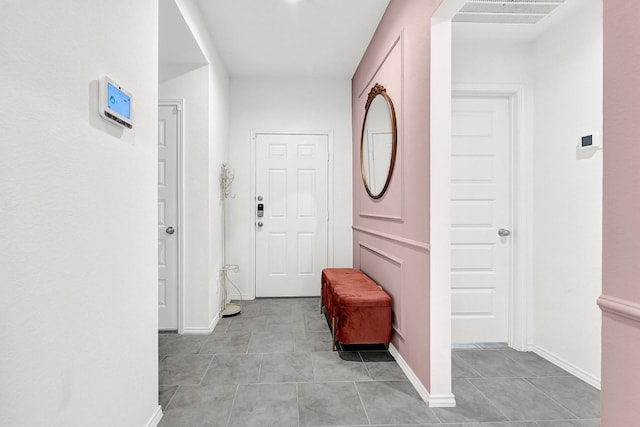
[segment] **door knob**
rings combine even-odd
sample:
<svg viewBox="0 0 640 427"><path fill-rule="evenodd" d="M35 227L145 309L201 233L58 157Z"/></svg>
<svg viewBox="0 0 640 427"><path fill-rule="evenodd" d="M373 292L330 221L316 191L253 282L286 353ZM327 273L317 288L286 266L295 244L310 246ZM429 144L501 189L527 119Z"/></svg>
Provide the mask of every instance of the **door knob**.
<svg viewBox="0 0 640 427"><path fill-rule="evenodd" d="M173 226L172 228L171 226L166 228L165 232L170 235L173 234L174 234L175 230Z"/></svg>
<svg viewBox="0 0 640 427"><path fill-rule="evenodd" d="M501 237L506 237L510 235L511 234L510 230L502 228L498 230L498 235Z"/></svg>
<svg viewBox="0 0 640 427"><path fill-rule="evenodd" d="M263 226L263 222L262 221L259 221L255 224L259 227L262 227Z"/></svg>

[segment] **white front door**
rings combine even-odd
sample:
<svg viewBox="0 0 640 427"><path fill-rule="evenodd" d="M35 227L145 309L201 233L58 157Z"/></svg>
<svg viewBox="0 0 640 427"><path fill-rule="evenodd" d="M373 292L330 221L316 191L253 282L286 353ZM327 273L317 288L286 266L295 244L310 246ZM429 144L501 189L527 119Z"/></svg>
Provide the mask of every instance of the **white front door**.
<svg viewBox="0 0 640 427"><path fill-rule="evenodd" d="M493 97L454 97L452 102L451 199L451 235L452 343L489 342L508 342L511 236L500 236L510 232L511 181L510 176L511 154L509 102L507 98Z"/></svg>
<svg viewBox="0 0 640 427"><path fill-rule="evenodd" d="M168 330L176 330L178 314L178 246L177 229L178 207L178 146L181 115L179 109L174 105L160 105L158 119L158 287L159 329Z"/></svg>
<svg viewBox="0 0 640 427"><path fill-rule="evenodd" d="M321 270L327 266L328 176L328 136L320 134L256 134L256 199L254 203L254 217L256 224L256 297L273 297L318 296L320 289ZM260 207L263 213L259 216Z"/></svg>

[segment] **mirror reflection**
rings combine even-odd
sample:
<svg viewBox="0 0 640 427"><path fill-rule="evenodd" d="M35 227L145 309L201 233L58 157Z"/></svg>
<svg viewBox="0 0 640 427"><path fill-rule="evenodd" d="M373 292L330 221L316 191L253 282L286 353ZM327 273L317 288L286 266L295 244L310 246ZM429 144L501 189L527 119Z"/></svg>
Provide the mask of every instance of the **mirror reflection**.
<svg viewBox="0 0 640 427"><path fill-rule="evenodd" d="M369 94L361 137L361 170L365 187L369 195L375 199L382 197L388 186L392 175L396 152L396 121L393 105L384 87L376 84Z"/></svg>

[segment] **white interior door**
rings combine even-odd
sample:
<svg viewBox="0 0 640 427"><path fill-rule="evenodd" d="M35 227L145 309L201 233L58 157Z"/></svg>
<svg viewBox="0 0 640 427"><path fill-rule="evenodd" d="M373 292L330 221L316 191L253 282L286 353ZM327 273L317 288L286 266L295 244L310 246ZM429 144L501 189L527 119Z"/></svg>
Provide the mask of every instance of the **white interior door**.
<svg viewBox="0 0 640 427"><path fill-rule="evenodd" d="M178 201L178 144L180 136L179 130L181 117L180 112L175 105L163 106L159 107L158 124L158 292L159 328L165 330L177 330L178 308L178 241L177 237Z"/></svg>
<svg viewBox="0 0 640 427"><path fill-rule="evenodd" d="M328 176L328 135L258 134L256 138L256 195L254 216L256 223L256 297L319 296L321 270L327 266ZM263 216L259 217L258 204L263 206Z"/></svg>
<svg viewBox="0 0 640 427"><path fill-rule="evenodd" d="M510 170L511 154L509 102L507 98L489 97L453 97L452 104L451 196L451 233L452 343L487 342L508 342L511 237L502 235L510 233Z"/></svg>

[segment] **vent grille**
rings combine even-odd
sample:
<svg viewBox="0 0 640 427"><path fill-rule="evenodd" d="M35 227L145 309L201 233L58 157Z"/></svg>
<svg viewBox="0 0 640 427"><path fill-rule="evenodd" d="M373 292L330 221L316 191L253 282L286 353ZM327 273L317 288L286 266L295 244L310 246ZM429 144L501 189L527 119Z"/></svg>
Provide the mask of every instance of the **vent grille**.
<svg viewBox="0 0 640 427"><path fill-rule="evenodd" d="M453 18L453 22L494 23L527 24L535 24L558 8L557 7L565 2L564 0L468 0L457 15Z"/></svg>

